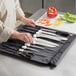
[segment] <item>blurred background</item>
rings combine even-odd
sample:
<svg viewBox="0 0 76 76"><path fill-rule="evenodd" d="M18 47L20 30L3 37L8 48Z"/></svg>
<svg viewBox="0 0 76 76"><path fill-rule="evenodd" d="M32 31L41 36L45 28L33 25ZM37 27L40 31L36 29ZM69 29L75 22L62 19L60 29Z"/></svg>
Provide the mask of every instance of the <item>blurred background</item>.
<svg viewBox="0 0 76 76"><path fill-rule="evenodd" d="M27 15L28 13L27 17L29 14L29 16L36 12L38 10L42 8L42 7L46 9L50 6L54 6L58 11L65 12L69 12L73 14L76 14L76 0L20 0L20 1L22 8Z"/></svg>

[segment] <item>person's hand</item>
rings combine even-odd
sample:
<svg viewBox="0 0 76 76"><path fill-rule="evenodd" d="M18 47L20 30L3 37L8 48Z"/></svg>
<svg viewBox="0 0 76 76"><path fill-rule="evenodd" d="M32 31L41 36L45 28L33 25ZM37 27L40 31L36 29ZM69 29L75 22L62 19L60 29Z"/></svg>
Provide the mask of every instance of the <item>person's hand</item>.
<svg viewBox="0 0 76 76"><path fill-rule="evenodd" d="M13 38L21 40L27 43L33 44L33 39L30 33L22 33L15 31L11 36L11 38Z"/></svg>
<svg viewBox="0 0 76 76"><path fill-rule="evenodd" d="M35 27L36 25L34 21L34 20L23 17L21 17L20 20L25 24L29 26Z"/></svg>
<svg viewBox="0 0 76 76"><path fill-rule="evenodd" d="M29 19L25 19L24 23L27 25L34 27L36 26L35 22L33 21L35 20Z"/></svg>

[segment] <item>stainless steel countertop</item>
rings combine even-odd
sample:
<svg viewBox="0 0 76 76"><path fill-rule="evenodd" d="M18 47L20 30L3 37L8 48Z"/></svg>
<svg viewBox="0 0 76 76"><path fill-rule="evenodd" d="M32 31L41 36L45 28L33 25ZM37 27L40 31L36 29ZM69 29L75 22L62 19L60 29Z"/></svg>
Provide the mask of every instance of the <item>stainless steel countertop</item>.
<svg viewBox="0 0 76 76"><path fill-rule="evenodd" d="M76 67L76 49L75 51L76 47L76 38L74 41L67 50L68 50L68 52L59 65L54 69L50 69L50 67L48 66L44 66L36 64L33 63L25 60L25 61L18 59L13 57L7 56L0 54L0 76L76 76L76 71L75 73ZM35 20L39 18L37 17L39 17L47 10L41 9L38 11L32 16L30 18Z"/></svg>

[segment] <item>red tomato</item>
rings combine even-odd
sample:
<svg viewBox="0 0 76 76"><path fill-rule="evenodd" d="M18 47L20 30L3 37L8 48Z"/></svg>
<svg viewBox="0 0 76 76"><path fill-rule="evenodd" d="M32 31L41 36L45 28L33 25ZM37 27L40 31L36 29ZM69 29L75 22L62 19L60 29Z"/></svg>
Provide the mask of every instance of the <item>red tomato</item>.
<svg viewBox="0 0 76 76"><path fill-rule="evenodd" d="M47 15L49 18L53 18L57 16L59 14L55 11L57 10L53 7L49 7L47 10Z"/></svg>

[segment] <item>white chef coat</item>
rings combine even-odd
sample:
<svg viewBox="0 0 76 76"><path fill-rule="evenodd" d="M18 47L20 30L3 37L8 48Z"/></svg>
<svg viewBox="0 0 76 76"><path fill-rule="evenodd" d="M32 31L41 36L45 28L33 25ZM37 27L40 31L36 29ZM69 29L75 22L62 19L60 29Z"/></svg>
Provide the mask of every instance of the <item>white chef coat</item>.
<svg viewBox="0 0 76 76"><path fill-rule="evenodd" d="M13 32L16 30L14 30L16 27L16 21L19 17L24 16L24 14L21 8L20 9L19 0L0 0L0 42L4 42L8 40Z"/></svg>

